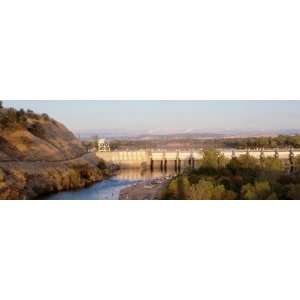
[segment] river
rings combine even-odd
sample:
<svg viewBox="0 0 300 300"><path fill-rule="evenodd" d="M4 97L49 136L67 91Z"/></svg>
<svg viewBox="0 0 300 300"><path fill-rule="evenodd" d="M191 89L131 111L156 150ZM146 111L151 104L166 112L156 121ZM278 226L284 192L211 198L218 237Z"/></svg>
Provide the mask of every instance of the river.
<svg viewBox="0 0 300 300"><path fill-rule="evenodd" d="M86 188L82 189L56 193L43 197L44 200L118 200L120 191L124 188L142 181L146 181L152 179L174 174L169 172L165 173L159 170L142 172L140 170L132 169L123 169L118 172L115 176L94 184Z"/></svg>

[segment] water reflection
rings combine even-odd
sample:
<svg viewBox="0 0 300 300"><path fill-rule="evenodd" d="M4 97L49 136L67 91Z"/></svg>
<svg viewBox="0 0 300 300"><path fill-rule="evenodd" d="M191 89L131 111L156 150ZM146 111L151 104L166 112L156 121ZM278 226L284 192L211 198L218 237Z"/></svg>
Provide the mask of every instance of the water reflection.
<svg viewBox="0 0 300 300"><path fill-rule="evenodd" d="M46 196L42 199L49 200L109 200L118 200L120 191L124 188L128 186L132 185L138 182L175 174L175 171L165 172L158 170L154 170L151 172L148 170L144 172L138 169L122 169L115 176L98 183L86 188L78 190L63 192L58 193Z"/></svg>
<svg viewBox="0 0 300 300"><path fill-rule="evenodd" d="M120 180L147 180L164 176L173 175L175 174L175 171L162 171L158 169L156 169L152 171L148 170L142 171L139 169L123 169L114 177Z"/></svg>

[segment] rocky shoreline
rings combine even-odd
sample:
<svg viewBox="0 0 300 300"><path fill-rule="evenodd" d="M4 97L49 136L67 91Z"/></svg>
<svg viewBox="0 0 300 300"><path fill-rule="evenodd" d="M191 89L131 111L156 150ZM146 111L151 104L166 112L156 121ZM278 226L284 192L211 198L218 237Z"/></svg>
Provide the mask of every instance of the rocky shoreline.
<svg viewBox="0 0 300 300"><path fill-rule="evenodd" d="M132 185L121 190L119 197L119 200L157 200L161 199L163 189L167 186L171 179L170 177L160 177L162 178L158 178L142 182L140 182L134 185Z"/></svg>

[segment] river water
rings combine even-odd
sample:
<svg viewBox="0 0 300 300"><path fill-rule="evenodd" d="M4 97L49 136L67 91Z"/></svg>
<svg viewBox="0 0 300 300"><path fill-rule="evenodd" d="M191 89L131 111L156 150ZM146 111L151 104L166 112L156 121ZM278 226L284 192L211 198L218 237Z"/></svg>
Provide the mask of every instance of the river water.
<svg viewBox="0 0 300 300"><path fill-rule="evenodd" d="M61 192L43 197L43 199L48 200L118 200L120 191L124 188L135 184L139 182L145 181L160 177L175 174L168 172L163 172L159 170L142 172L140 170L130 169L124 169L119 171L116 175L110 178L94 184L86 188L71 191Z"/></svg>

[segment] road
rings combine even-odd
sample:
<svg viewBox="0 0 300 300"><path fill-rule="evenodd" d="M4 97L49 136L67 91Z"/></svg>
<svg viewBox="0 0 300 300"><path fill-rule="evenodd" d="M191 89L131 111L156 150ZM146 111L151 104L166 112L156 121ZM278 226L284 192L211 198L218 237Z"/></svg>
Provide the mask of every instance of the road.
<svg viewBox="0 0 300 300"><path fill-rule="evenodd" d="M95 152L88 152L76 157L70 158L72 159L58 160L0 160L0 165L6 164L10 164L12 163L20 165L35 164L43 164L41 163L50 164L65 163L75 161L79 159L91 159L95 157Z"/></svg>

